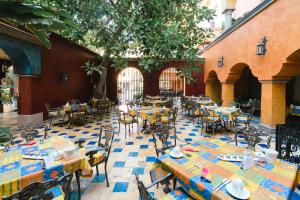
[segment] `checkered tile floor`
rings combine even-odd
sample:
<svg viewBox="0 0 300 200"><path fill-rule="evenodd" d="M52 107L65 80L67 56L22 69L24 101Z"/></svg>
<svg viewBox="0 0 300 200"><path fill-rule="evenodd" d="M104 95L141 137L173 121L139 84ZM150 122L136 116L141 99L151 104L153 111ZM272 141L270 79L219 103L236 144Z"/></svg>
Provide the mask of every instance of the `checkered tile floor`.
<svg viewBox="0 0 300 200"><path fill-rule="evenodd" d="M64 135L74 141L80 139L88 138L97 136L96 133L98 133L100 124L105 124L112 123L114 130L115 136L111 153L108 164L108 174L110 185L110 187L106 187L104 171L104 165L99 166L100 175L96 175L89 179L83 178L81 180L82 199L85 200L104 199L109 200L132 199L138 199L138 190L134 174L137 173L142 181L147 185L150 184L150 177L149 173L152 163L155 162L156 158L152 136L142 133L138 134L136 125L133 129L133 133L125 141L125 129L121 124L121 132L118 134L118 125L116 115L115 113L109 113L99 122L90 123L85 127L75 127L72 129L64 127L52 126L49 132L51 136L60 135ZM224 133L216 133L215 135L203 134L206 136L200 136L201 125L197 124L193 124L189 119L182 115L180 111L176 125L177 135L180 139L190 142L199 140L203 137L211 137L218 138L223 141L229 141L234 137L232 134ZM161 199L162 191L162 185L157 190L156 187L152 187L152 191L157 199ZM72 199L77 199L77 186L75 182L72 185ZM246 146L247 144L243 137L239 137L238 142L238 146ZM256 150L259 150L266 147L266 144L263 142L257 145ZM85 145L94 145L96 140L95 141L91 140ZM274 138L271 143L272 148L274 148ZM138 128L139 130L142 128L141 123ZM170 140L173 142L174 135ZM183 144L183 142L178 141L179 144ZM253 121L254 125L257 123Z"/></svg>

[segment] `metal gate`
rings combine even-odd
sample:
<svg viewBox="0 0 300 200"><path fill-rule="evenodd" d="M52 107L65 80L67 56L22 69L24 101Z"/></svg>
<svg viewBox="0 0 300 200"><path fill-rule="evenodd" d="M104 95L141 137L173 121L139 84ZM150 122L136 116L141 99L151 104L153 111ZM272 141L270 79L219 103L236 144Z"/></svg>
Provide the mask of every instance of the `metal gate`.
<svg viewBox="0 0 300 200"><path fill-rule="evenodd" d="M120 72L118 76L118 96L119 104L123 104L126 101L130 101L137 97L139 97L143 95L143 76L141 72L137 69L132 67L127 67Z"/></svg>

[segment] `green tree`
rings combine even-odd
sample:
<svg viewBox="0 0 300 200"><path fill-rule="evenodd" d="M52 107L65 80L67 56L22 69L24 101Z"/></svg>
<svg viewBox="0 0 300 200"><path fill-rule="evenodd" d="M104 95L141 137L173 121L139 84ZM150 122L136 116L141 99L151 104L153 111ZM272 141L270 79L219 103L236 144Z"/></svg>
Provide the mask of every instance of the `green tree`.
<svg viewBox="0 0 300 200"><path fill-rule="evenodd" d="M51 46L49 39L49 33L54 31L65 30L69 28L76 28L75 24L67 13L57 9L55 10L50 7L51 6L45 7L43 6L36 1L7 0L2 0L0 3L0 20L1 20L9 24L26 30L36 35L38 39L42 42L42 44L48 48Z"/></svg>
<svg viewBox="0 0 300 200"><path fill-rule="evenodd" d="M83 0L24 0L24 2L32 4L38 4L44 7L57 11L70 14L79 28L68 28L60 31L61 34L94 51L99 53L102 57L99 65L97 65L101 71L101 78L97 86L97 96L105 95L106 91L106 87L107 67L112 66L117 69L125 68L128 55L136 55L140 58L139 63L141 70L149 72L159 69L168 61L176 59L187 61L180 67L179 71L187 77L191 77L191 73L200 69L194 63L199 54L198 45L211 36L212 32L201 27L201 22L212 20L215 12L201 4L202 0Z"/></svg>

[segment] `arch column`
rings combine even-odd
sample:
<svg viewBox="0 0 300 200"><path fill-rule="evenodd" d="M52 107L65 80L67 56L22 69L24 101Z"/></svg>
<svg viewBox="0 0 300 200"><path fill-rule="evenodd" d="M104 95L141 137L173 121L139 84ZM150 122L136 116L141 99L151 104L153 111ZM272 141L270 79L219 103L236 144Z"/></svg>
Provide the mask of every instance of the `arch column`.
<svg viewBox="0 0 300 200"><path fill-rule="evenodd" d="M228 105L234 101L234 82L222 82L222 94L223 106L230 106Z"/></svg>
<svg viewBox="0 0 300 200"><path fill-rule="evenodd" d="M206 82L205 85L205 95L211 98L212 100L213 98L213 83L211 82Z"/></svg>
<svg viewBox="0 0 300 200"><path fill-rule="evenodd" d="M260 80L262 86L261 105L261 123L262 125L272 129L276 128L276 124L283 124L285 123L286 111L286 85L287 81L285 80Z"/></svg>

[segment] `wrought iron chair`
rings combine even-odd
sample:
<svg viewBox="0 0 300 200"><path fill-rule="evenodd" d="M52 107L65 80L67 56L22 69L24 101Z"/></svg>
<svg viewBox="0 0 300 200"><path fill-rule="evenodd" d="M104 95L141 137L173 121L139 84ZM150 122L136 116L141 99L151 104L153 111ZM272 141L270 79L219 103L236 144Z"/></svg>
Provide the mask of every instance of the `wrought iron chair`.
<svg viewBox="0 0 300 200"><path fill-rule="evenodd" d="M249 112L250 113L242 113L238 112L233 115L233 126L244 126L245 129L250 127L252 118L254 113L254 107L252 107Z"/></svg>
<svg viewBox="0 0 300 200"><path fill-rule="evenodd" d="M10 128L6 128L0 127L0 147L3 147L0 149L0 153L2 151L6 151L11 143L12 145L13 143L13 137L11 131L11 129Z"/></svg>
<svg viewBox="0 0 300 200"><path fill-rule="evenodd" d="M114 136L113 131L113 129L111 125L102 125L100 129L100 132L98 142L98 149L87 152L86 155L87 156L89 157L89 162L92 167L96 166L96 171L98 176L99 174L98 164L99 165L103 163L104 163L105 173L107 187L109 187L109 184L107 170L107 164L109 157L113 141ZM103 135L102 135L104 131L104 137L102 137ZM104 142L102 142L102 139L104 139Z"/></svg>
<svg viewBox="0 0 300 200"><path fill-rule="evenodd" d="M3 197L2 200L25 200L36 199L49 200L57 198L58 199L62 199L67 200L69 199L70 187L71 181L73 177L73 174L67 174L67 175L51 180L44 182L36 182L32 183L19 192L7 197Z"/></svg>
<svg viewBox="0 0 300 200"><path fill-rule="evenodd" d="M76 121L78 121L85 126L87 122L87 105L83 104L73 104L72 106L71 113L69 115L70 120L69 125L69 127L73 127Z"/></svg>
<svg viewBox="0 0 300 200"><path fill-rule="evenodd" d="M166 112L162 114L161 119L161 123L163 124L167 124L169 128L170 126L170 124L173 123L173 128L175 128L178 111L178 108L176 107L174 108L170 109L172 110L167 110Z"/></svg>
<svg viewBox="0 0 300 200"><path fill-rule="evenodd" d="M168 176L164 177L161 179L159 179L148 186L145 186L142 181L139 180L139 176L136 174L135 174L139 192L140 198L142 200L155 200L155 198L148 192L148 188L149 189L155 185L159 184L159 183L167 180L171 174ZM164 198L169 199L176 199L185 200L192 199L189 195L184 192L183 189L179 188L176 189L166 194L166 197L163 197L164 200Z"/></svg>
<svg viewBox="0 0 300 200"><path fill-rule="evenodd" d="M122 123L125 127L125 139L127 139L127 126L128 124L129 132L129 136L130 134L130 125L134 125L132 124L137 123L139 122L133 118L132 117L128 115L129 114L119 109L116 109L117 117L119 125L119 134L120 132L120 128Z"/></svg>
<svg viewBox="0 0 300 200"><path fill-rule="evenodd" d="M201 130L201 136L205 125L205 129L207 133L208 128L211 128L212 130L212 134L214 134L216 129L219 127L222 127L222 121L219 114L218 116L214 111L210 111L205 108L201 109L201 125L202 123Z"/></svg>
<svg viewBox="0 0 300 200"><path fill-rule="evenodd" d="M51 127L53 120L53 119L58 118L60 113L58 109L56 108L50 108L49 104L47 102L45 105L47 112L48 117L50 120L49 127Z"/></svg>
<svg viewBox="0 0 300 200"><path fill-rule="evenodd" d="M91 150L86 153L86 155L89 159L89 163L92 167L96 166L96 172L98 176L99 174L99 170L98 166L103 163L104 163L104 167L107 186L108 188L109 186L108 176L107 169L107 164L109 157L114 137L112 125L102 125L100 128L100 132L98 138L98 144L95 149ZM79 200L81 196L80 191L81 186L80 185L80 180L81 170L76 170L75 173L78 189L78 198ZM82 148L84 143L87 142L84 140L79 140L74 143L77 144L79 148ZM102 139L105 139L104 143L103 144ZM103 135L103 131L104 133L104 138Z"/></svg>

